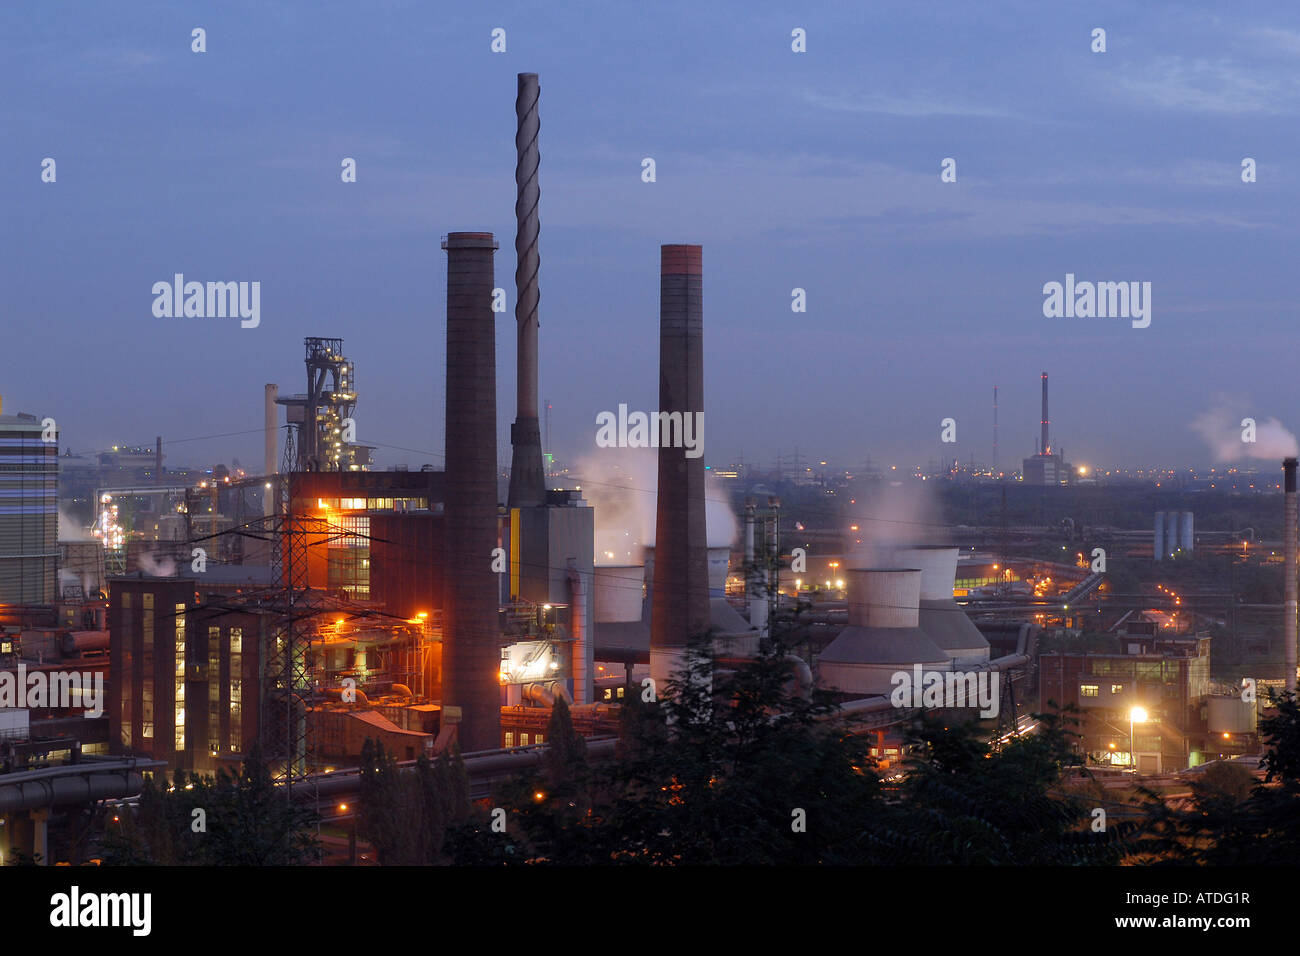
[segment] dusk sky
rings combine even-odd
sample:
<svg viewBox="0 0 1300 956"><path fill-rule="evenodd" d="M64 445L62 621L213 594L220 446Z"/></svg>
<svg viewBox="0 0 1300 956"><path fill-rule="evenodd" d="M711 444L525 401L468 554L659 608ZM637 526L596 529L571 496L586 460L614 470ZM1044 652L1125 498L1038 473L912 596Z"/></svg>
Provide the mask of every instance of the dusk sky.
<svg viewBox="0 0 1300 956"><path fill-rule="evenodd" d="M1002 467L1035 452L1040 371L1051 374L1053 438L1073 463L1128 466L1212 464L1211 448L1190 424L1212 406L1300 429L1295 366L1300 114L1300 14L1274 6L1171 3L927 3L717 4L662 1L642 4L430 3L7 3L0 12L0 261L4 337L0 375L4 411L53 415L73 452L230 433L232 437L168 445L168 465L260 464L263 383L303 390L302 337L341 336L356 367L358 442L377 445L380 465L443 461L446 232L491 230L499 239L495 274L511 308L497 319L499 459L507 464L514 407L514 103L517 72L538 72L541 86L541 398L553 404L552 448L569 461L593 453L599 411L657 407L659 244L703 244L707 463L772 463L777 453L905 466L941 455L990 459L993 385L999 386ZM244 330L237 319L155 318L151 286L178 273L197 281L260 281L261 326ZM1044 318L1044 283L1077 280L1152 283L1150 327L1119 318ZM942 418L957 419L957 444L939 444ZM357 183L340 182L342 158L357 159ZM791 312L792 288L807 289L807 313ZM807 30L807 53L791 52L793 28ZM957 182L940 182L943 158L956 159ZM190 52L193 28L206 29L206 53ZM41 182L43 158L57 161L57 183ZM1242 183L1244 157L1256 159L1258 182ZM493 28L506 30L507 52L490 51ZM655 159L657 182L642 182L642 158ZM1091 52L1095 27L1106 29L1106 53Z"/></svg>

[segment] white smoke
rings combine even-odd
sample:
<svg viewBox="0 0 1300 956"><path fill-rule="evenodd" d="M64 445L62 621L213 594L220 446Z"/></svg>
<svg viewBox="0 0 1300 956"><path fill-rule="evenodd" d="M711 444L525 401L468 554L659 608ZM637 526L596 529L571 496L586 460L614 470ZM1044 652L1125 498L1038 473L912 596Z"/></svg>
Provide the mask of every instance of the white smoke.
<svg viewBox="0 0 1300 956"><path fill-rule="evenodd" d="M577 463L582 492L595 510L595 564L600 565L636 565L644 562L644 548L655 544L657 487L657 450L648 448L608 448ZM706 534L708 547L732 546L736 539L739 527L722 483L706 471Z"/></svg>
<svg viewBox="0 0 1300 956"><path fill-rule="evenodd" d="M84 541L94 540L89 529L85 527L70 514L63 506L58 505L58 538L59 542Z"/></svg>
<svg viewBox="0 0 1300 956"><path fill-rule="evenodd" d="M1300 453L1300 445L1295 436L1277 418L1256 419L1254 442L1243 440L1247 427L1241 422L1251 415L1243 410L1245 403L1217 395L1215 406L1201 413L1189 426L1201 435L1208 445L1216 463L1252 459L1276 460L1280 458L1295 457Z"/></svg>
<svg viewBox="0 0 1300 956"><path fill-rule="evenodd" d="M148 552L141 552L137 558L140 569L151 576L164 577L171 577L176 575L176 563L174 559L165 555L158 555Z"/></svg>
<svg viewBox="0 0 1300 956"><path fill-rule="evenodd" d="M881 484L873 490L858 496L856 504L850 505L848 563L850 568L891 567L896 549L904 547L946 543L947 529L942 520L941 508L930 486L914 479Z"/></svg>

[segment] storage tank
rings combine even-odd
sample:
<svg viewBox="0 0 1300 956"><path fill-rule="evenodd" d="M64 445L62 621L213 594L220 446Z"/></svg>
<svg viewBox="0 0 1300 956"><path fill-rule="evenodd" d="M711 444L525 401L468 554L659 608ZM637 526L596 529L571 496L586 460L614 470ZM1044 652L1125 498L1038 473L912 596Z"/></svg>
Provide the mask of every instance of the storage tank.
<svg viewBox="0 0 1300 956"><path fill-rule="evenodd" d="M1167 511L1165 515L1165 550L1168 555L1176 555L1181 545L1178 539L1178 511Z"/></svg>
<svg viewBox="0 0 1300 956"><path fill-rule="evenodd" d="M1179 538L1179 544L1184 553L1188 554L1192 554L1194 550L1194 536L1193 513L1190 511L1184 511L1181 515Z"/></svg>
<svg viewBox="0 0 1300 956"><path fill-rule="evenodd" d="M1154 537L1153 556L1154 560L1158 562L1164 560L1166 553L1164 542L1164 511L1156 511L1154 515Z"/></svg>

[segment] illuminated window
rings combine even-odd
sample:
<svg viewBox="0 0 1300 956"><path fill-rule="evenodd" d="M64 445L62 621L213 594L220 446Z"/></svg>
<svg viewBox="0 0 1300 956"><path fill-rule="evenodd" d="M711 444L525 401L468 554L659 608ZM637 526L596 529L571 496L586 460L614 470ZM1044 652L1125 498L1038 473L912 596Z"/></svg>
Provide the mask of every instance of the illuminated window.
<svg viewBox="0 0 1300 956"><path fill-rule="evenodd" d="M623 699L625 695L625 687L621 686L617 688L617 699Z"/></svg>
<svg viewBox="0 0 1300 956"><path fill-rule="evenodd" d="M1082 697L1095 697L1099 696L1099 685L1089 684L1081 685L1080 692Z"/></svg>
<svg viewBox="0 0 1300 956"><path fill-rule="evenodd" d="M609 688L605 688L603 692L603 699L607 701L612 699L612 690Z"/></svg>
<svg viewBox="0 0 1300 956"><path fill-rule="evenodd" d="M505 747L509 748L514 746L514 732L505 732Z"/></svg>
<svg viewBox="0 0 1300 956"><path fill-rule="evenodd" d="M529 744L529 734L525 733L520 733L520 745L525 746Z"/></svg>
<svg viewBox="0 0 1300 956"><path fill-rule="evenodd" d="M186 623L185 613L186 604L174 604L175 620L175 654L174 658L175 674L175 749L180 751L185 749L185 725L186 721L185 704Z"/></svg>
<svg viewBox="0 0 1300 956"><path fill-rule="evenodd" d="M1111 684L1111 695L1117 695L1123 692L1124 684Z"/></svg>
<svg viewBox="0 0 1300 956"><path fill-rule="evenodd" d="M535 743L539 745L544 744L544 738L542 734L537 734L534 739Z"/></svg>

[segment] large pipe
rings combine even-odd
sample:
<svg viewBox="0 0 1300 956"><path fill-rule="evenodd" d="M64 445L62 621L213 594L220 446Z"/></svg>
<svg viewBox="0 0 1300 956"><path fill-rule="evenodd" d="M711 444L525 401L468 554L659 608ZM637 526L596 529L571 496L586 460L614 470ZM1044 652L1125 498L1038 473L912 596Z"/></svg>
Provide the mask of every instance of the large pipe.
<svg viewBox="0 0 1300 956"><path fill-rule="evenodd" d="M1050 455L1048 398L1048 375L1045 371L1041 373L1042 391L1041 446L1041 455Z"/></svg>
<svg viewBox="0 0 1300 956"><path fill-rule="evenodd" d="M517 188L515 245L517 258L515 311L517 327L517 415L511 429L512 465L508 500L510 508L535 506L545 503L545 485L538 408L538 276L540 259L538 245L540 228L538 209L540 192L538 177L539 161L538 136L540 125L538 113L539 87L537 73L520 73L517 77L517 97L515 107L517 120L516 145L517 161L515 175Z"/></svg>
<svg viewBox="0 0 1300 956"><path fill-rule="evenodd" d="M492 570L492 554L497 542L497 481L495 338L492 305L494 282L493 257L498 246L490 232L451 232L441 244L447 255L447 314L444 543L443 660L443 715L450 723L459 720L458 739L462 752L492 749L501 746L499 673L500 655L496 574Z"/></svg>
<svg viewBox="0 0 1300 956"><path fill-rule="evenodd" d="M705 509L704 460L697 445L695 457L688 457L684 441L661 441L658 453L658 481L653 599L651 625L651 677L660 688L683 667L687 643L708 631L710 617ZM696 439L703 439L702 247L697 245L668 244L661 246L660 335L660 412L696 422Z"/></svg>
<svg viewBox="0 0 1300 956"><path fill-rule="evenodd" d="M1284 597L1285 603L1284 626L1284 662L1286 690L1293 693L1296 689L1297 651L1297 458L1284 458Z"/></svg>

